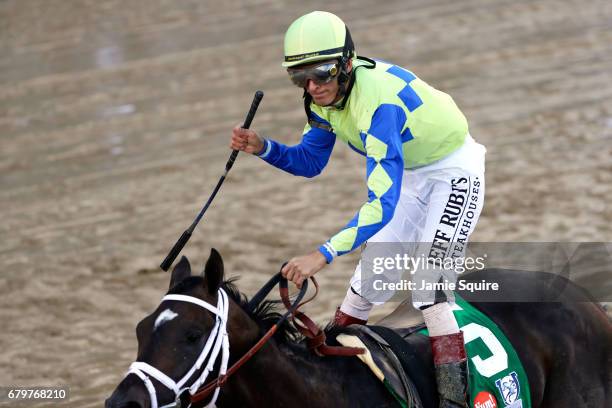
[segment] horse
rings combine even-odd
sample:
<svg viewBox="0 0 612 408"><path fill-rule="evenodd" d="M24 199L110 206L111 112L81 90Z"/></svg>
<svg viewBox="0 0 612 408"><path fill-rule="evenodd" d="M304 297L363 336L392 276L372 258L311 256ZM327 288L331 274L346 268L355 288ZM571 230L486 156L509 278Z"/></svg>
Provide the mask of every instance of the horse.
<svg viewBox="0 0 612 408"><path fill-rule="evenodd" d="M191 386L193 393L203 383L205 369L213 377L225 374L225 367L243 357L282 316L275 310L275 301L263 301L253 309L246 297L237 290L233 279L225 280L223 262L219 253L213 249L201 275L192 276L188 260L184 256L172 271L168 293L154 312L137 324L138 347L136 369L131 369L106 401L106 408L145 408L189 406L187 389ZM532 407L585 407L602 408L611 397L612 325L604 310L578 286L556 275L504 270L484 270L466 276L466 281L494 280L504 287L508 296L528 292L544 302L470 302L493 320L507 335L522 362L529 381ZM284 321L267 343L231 376L219 381L214 396L190 406L201 407L213 402L218 407L397 407L397 401L365 364L355 357L317 355L308 349L291 324ZM411 374L423 407L434 408L439 405L430 345L427 337L419 335L406 336L406 345L419 360L420 371ZM221 341L210 361L198 362L214 336L226 340L227 350ZM342 332L342 328L329 325L326 330L330 339Z"/></svg>

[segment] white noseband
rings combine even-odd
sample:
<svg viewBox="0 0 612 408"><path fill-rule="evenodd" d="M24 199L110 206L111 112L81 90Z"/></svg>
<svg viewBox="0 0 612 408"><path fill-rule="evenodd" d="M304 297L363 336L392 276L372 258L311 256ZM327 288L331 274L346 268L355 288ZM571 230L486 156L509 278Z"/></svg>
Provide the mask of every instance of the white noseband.
<svg viewBox="0 0 612 408"><path fill-rule="evenodd" d="M166 295L161 301L179 301L193 303L211 312L216 316L214 325L203 349L192 368L177 382L156 368L144 362L137 361L131 364L126 376L133 373L142 380L149 393L151 402L151 408L158 408L156 390L154 385L149 377L152 377L175 393L175 401L159 408L181 407L180 396L185 390L189 390L190 395L194 395L206 380L208 374L212 371L220 350L223 349L219 375L225 375L229 358L229 341L227 331L227 324L229 304L227 294L223 289L219 288L218 293L218 302L216 307L196 297L174 294ZM207 361L205 368L192 385L186 387L185 384L201 367ZM220 391L219 385L215 390L211 401L206 407L214 407Z"/></svg>

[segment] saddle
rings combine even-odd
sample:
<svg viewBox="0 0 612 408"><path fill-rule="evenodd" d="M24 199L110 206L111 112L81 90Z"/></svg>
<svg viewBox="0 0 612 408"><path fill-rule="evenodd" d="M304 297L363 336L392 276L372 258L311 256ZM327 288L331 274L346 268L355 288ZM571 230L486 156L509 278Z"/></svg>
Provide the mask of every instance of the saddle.
<svg viewBox="0 0 612 408"><path fill-rule="evenodd" d="M435 375L429 336L424 324L419 321L419 313L413 310L410 302L404 301L396 310L374 325L368 326L353 325L343 329L336 335L336 339L341 345L365 348L367 353L357 356L366 364L383 383L402 407L412 407L437 406L437 395ZM468 356L470 405L476 408L500 406L516 408L531 408L531 399L528 379L522 363L516 351L502 330L488 317L456 293L453 312L464 335L466 350Z"/></svg>
<svg viewBox="0 0 612 408"><path fill-rule="evenodd" d="M402 407L411 407L420 408L424 406L418 391L422 393L427 392L431 395L436 395L436 391L431 382L424 379L434 377L434 369L428 336L416 333L426 327L423 322L418 323L418 316L409 303L405 302L399 306L395 311L374 325L352 325L342 329L341 334L336 335L336 340L344 346L365 348L366 353L358 356L373 372L397 400ZM410 346L406 341L410 336Z"/></svg>

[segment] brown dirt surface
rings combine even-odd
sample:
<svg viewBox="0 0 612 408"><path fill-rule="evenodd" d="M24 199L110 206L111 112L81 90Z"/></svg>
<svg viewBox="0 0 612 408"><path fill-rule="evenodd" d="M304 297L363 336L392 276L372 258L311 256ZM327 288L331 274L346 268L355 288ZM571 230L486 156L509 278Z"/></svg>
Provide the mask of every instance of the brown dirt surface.
<svg viewBox="0 0 612 408"><path fill-rule="evenodd" d="M171 246L194 218L224 170L231 127L242 121L256 89L266 94L252 126L262 134L286 143L298 143L304 121L300 90L292 86L281 66L283 33L292 20L313 9L325 9L341 16L349 24L359 54L391 61L409 69L434 86L452 95L468 118L472 135L487 147L487 198L474 241L612 241L612 3L608 0L475 0L391 1L311 2L268 0L247 1L77 0L9 0L0 2L0 237L0 385L69 385L71 392L70 407L100 407L136 356L135 324L158 304L170 278L157 267ZM338 142L327 170L315 181L293 177L242 153L221 191L184 251L199 272L212 246L222 252L230 276L240 275L239 288L251 295L288 258L313 250L348 221L365 198L363 159ZM328 320L344 295L358 255L343 256L318 276L324 292L309 312L320 322ZM610 273L597 278L612 291Z"/></svg>

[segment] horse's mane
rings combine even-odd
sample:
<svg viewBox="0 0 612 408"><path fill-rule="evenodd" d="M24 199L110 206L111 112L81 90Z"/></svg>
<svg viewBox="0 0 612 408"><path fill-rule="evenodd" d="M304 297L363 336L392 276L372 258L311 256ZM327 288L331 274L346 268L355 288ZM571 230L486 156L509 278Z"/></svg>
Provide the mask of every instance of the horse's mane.
<svg viewBox="0 0 612 408"><path fill-rule="evenodd" d="M274 300L264 300L252 310L248 307L249 301L246 295L239 291L234 282L238 280L236 276L223 282L221 286L230 298L234 301L255 321L262 331L262 335L273 326L281 319L282 314L277 311L280 301ZM303 339L292 324L288 320L282 323L274 335L274 339L281 344L294 345ZM183 294L199 286L204 285L204 278L200 276L191 276L178 283L169 290L168 294Z"/></svg>
<svg viewBox="0 0 612 408"><path fill-rule="evenodd" d="M242 309L246 311L250 317L254 319L263 331L266 331L274 325L283 315L276 310L283 303L279 300L267 300L263 301L256 307L254 311L250 312L248 307L249 299L239 291L234 283L239 278L235 277L224 282L222 286L230 297L240 305ZM286 320L279 328L275 335L275 339L282 344L293 346L299 346L306 339L297 330L290 320ZM327 338L327 345L340 346L336 339L337 336L347 331L346 327L335 325L330 321L323 330Z"/></svg>
<svg viewBox="0 0 612 408"><path fill-rule="evenodd" d="M256 322L264 333L273 326L282 318L282 314L277 311L278 307L282 303L278 300L265 300L260 303L252 310L248 309L249 300L246 295L240 292L234 283L239 278L235 277L225 281L222 285L229 297L239 304L242 309ZM295 327L286 319L279 327L277 331L274 335L275 340L281 343L286 344L297 343L302 339Z"/></svg>

